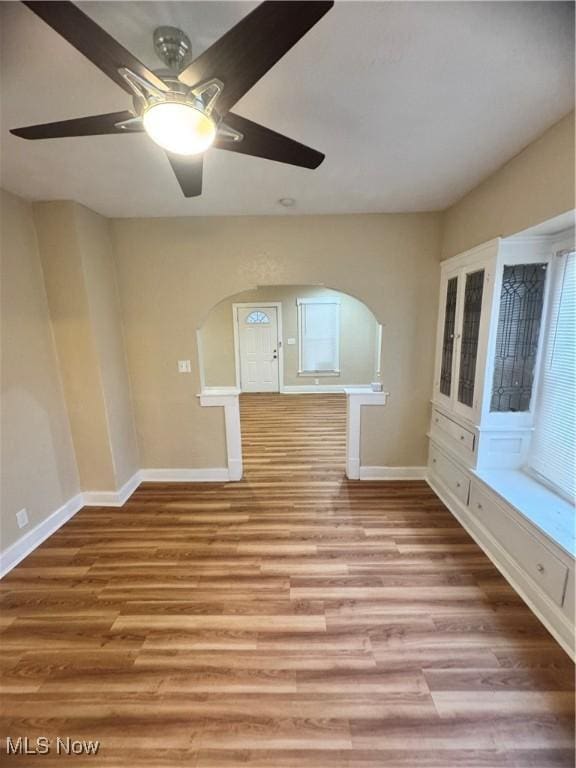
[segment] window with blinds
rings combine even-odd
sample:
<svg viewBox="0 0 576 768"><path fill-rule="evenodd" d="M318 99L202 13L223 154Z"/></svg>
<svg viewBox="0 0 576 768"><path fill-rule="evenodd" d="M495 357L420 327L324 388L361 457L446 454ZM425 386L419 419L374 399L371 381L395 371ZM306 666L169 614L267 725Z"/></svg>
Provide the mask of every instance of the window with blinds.
<svg viewBox="0 0 576 768"><path fill-rule="evenodd" d="M545 333L541 377L535 415L535 426L529 463L530 469L542 477L546 482L566 496L573 500L576 493L575 471L576 463L576 375L575 337L576 319L576 252L560 255L552 289L549 323Z"/></svg>
<svg viewBox="0 0 576 768"><path fill-rule="evenodd" d="M340 305L338 300L330 297L298 299L299 335L299 373L324 373L335 374L339 373L340 322Z"/></svg>

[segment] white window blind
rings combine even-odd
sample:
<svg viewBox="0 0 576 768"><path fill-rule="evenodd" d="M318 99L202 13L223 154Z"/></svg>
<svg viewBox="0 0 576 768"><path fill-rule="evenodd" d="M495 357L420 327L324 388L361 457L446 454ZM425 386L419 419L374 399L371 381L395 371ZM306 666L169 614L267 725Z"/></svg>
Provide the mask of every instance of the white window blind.
<svg viewBox="0 0 576 768"><path fill-rule="evenodd" d="M552 288L550 319L545 332L541 378L535 416L535 429L531 446L530 467L546 481L571 499L575 496L576 431L575 427L576 385L575 329L576 325L576 254L572 252L557 258L560 259Z"/></svg>
<svg viewBox="0 0 576 768"><path fill-rule="evenodd" d="M299 331L300 373L339 373L339 320L340 306L337 300L330 298L298 299Z"/></svg>

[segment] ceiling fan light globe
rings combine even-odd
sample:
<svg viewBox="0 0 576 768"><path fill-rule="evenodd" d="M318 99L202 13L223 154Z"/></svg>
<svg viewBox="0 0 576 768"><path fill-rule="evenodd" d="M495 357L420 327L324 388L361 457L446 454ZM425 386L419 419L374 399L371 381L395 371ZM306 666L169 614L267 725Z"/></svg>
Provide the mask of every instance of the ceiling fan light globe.
<svg viewBox="0 0 576 768"><path fill-rule="evenodd" d="M153 141L168 151L178 155L190 156L202 153L212 145L216 136L216 126L213 120L200 110L189 104L169 102L164 102L150 105L143 114L143 125L146 132Z"/></svg>

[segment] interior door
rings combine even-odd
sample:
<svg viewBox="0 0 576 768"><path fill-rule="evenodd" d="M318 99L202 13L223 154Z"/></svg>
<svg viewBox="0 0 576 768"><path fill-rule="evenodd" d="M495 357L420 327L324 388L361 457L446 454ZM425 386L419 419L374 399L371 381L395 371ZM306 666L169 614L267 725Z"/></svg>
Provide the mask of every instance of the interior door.
<svg viewBox="0 0 576 768"><path fill-rule="evenodd" d="M242 392L279 392L278 335L278 328L277 307L237 307L240 373L240 385Z"/></svg>

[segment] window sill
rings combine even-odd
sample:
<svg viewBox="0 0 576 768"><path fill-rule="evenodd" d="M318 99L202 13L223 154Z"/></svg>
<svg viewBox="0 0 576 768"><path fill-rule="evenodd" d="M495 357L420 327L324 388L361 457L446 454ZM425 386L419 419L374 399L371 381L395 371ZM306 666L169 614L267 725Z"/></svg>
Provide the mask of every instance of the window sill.
<svg viewBox="0 0 576 768"><path fill-rule="evenodd" d="M576 557L575 507L533 478L519 470L478 470L473 473L492 490L571 556Z"/></svg>
<svg viewBox="0 0 576 768"><path fill-rule="evenodd" d="M311 377L316 378L333 377L337 377L341 376L341 371L317 371L313 372L303 371L298 371L298 377Z"/></svg>

